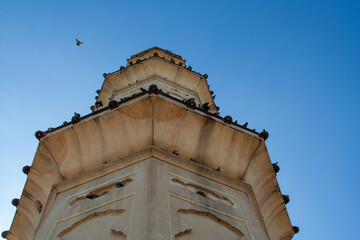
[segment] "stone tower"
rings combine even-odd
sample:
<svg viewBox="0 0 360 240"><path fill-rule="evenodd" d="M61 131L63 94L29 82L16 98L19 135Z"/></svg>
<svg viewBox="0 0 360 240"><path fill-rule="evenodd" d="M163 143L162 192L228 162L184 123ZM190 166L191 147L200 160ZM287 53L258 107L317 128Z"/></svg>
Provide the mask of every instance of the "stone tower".
<svg viewBox="0 0 360 240"><path fill-rule="evenodd" d="M193 71L180 56L160 48L155 47L132 56L125 67L121 66L119 71L104 75L104 81L95 105L91 107L92 113L82 117L76 113L70 121L56 128L36 132L39 143L32 166L26 166L23 170L28 176L21 198L12 200L17 209L10 231L3 232L2 236L10 240L75 240L82 239L121 240L125 239L142 240L183 240L187 239L234 240L272 240L291 239L298 228L292 226L285 206L289 200L288 196L282 195L276 177L277 166L271 163L265 144L268 135L266 131L259 133L233 121L230 116L220 117L207 82L207 76Z"/></svg>

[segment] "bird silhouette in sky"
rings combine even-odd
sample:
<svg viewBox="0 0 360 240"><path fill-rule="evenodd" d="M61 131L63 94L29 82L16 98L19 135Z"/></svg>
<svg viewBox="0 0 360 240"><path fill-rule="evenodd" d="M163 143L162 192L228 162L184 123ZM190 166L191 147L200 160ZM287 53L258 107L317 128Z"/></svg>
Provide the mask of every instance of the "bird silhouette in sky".
<svg viewBox="0 0 360 240"><path fill-rule="evenodd" d="M79 46L85 42L83 42L79 41L76 37L75 41L76 39L76 45Z"/></svg>

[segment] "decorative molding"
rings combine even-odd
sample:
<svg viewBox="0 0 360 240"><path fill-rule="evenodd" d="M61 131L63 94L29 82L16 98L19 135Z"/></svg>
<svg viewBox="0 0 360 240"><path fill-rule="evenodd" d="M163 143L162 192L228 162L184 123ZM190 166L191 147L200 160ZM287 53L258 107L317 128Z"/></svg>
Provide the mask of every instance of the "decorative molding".
<svg viewBox="0 0 360 240"><path fill-rule="evenodd" d="M125 212L125 210L124 209L121 209L117 210L109 210L102 212L96 212L74 223L71 227L67 228L58 234L58 238L59 236L60 238L64 236L70 232L74 229L83 224L94 218L104 216L111 214L121 214Z"/></svg>
<svg viewBox="0 0 360 240"><path fill-rule="evenodd" d="M236 206L234 202L229 198L223 195L221 195L213 191L195 184L191 183L186 183L183 181L177 178L173 178L172 177L171 182L175 183L184 187L188 190L192 192L196 193L204 197L207 197L212 196L211 200L212 199L217 200L228 205L232 207L234 207Z"/></svg>
<svg viewBox="0 0 360 240"><path fill-rule="evenodd" d="M177 238L185 234L187 234L191 232L192 230L190 227L189 229L185 229L185 230L180 232L176 234L175 233L175 238Z"/></svg>
<svg viewBox="0 0 360 240"><path fill-rule="evenodd" d="M92 191L87 194L76 198L70 202L70 206L72 206L76 204L77 202L89 199L93 199L107 194L109 193L111 189L116 188L123 187L133 181L133 179L129 178L124 179L124 180L110 184L106 186L102 187Z"/></svg>
<svg viewBox="0 0 360 240"><path fill-rule="evenodd" d="M231 225L231 224L224 220L219 218L213 214L209 213L210 212L198 211L194 209L178 209L177 212L179 213L188 214L192 214L201 216L206 217L222 225L228 229L229 230L233 232L241 238L245 235L237 228ZM180 234L179 236L181 236Z"/></svg>

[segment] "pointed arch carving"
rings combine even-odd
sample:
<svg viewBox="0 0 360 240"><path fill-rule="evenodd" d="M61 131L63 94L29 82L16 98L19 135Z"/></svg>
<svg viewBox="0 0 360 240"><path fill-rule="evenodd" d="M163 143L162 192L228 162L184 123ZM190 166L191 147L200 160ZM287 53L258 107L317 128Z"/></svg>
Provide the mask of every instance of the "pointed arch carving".
<svg viewBox="0 0 360 240"><path fill-rule="evenodd" d="M106 186L99 188L88 193L82 196L78 197L77 197L70 202L70 206L72 206L81 201L83 201L89 199L89 196L94 195L96 195L96 198L107 194L113 189L118 188L118 186L124 187L125 186L128 184L129 184L134 181L133 180L132 178L126 178L121 181L115 182ZM92 199L91 197L90 199ZM120 185L117 185L118 184Z"/></svg>
<svg viewBox="0 0 360 240"><path fill-rule="evenodd" d="M223 226L227 229L234 233L239 239L246 239L242 237L244 237L244 234L237 228L233 226L228 222L227 221L220 218L211 213L203 211L199 211L194 209L178 209L177 212L179 213L196 215L198 216L205 217L213 221L214 222L219 224ZM177 238L183 236L183 235L191 233L192 229L190 228L188 229L183 230L185 231L180 231L179 233L175 234L175 238Z"/></svg>
<svg viewBox="0 0 360 240"><path fill-rule="evenodd" d="M58 235L59 238L61 238L75 229L81 225L82 225L95 218L104 216L112 214L113 215L117 214L121 214L125 212L125 210L123 209L115 210L111 209L103 212L96 212L74 223L69 227L65 229L61 232ZM122 231L118 231L114 229L111 229L110 232L121 236L126 237L126 236Z"/></svg>
<svg viewBox="0 0 360 240"><path fill-rule="evenodd" d="M229 206L234 207L236 207L234 202L229 198L225 196L219 194L215 192L195 184L187 182L185 182L178 178L172 178L171 181L172 182L177 184L183 187L192 192L194 192L204 197L212 196L215 201L216 198L216 200L226 204Z"/></svg>

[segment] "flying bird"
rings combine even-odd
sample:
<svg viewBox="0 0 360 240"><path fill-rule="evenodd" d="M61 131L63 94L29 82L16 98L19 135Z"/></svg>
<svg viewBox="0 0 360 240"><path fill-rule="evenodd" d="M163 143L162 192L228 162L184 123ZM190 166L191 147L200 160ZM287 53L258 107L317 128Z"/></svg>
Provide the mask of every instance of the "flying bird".
<svg viewBox="0 0 360 240"><path fill-rule="evenodd" d="M79 46L85 42L83 42L79 41L76 37L75 41L76 39L76 45Z"/></svg>

